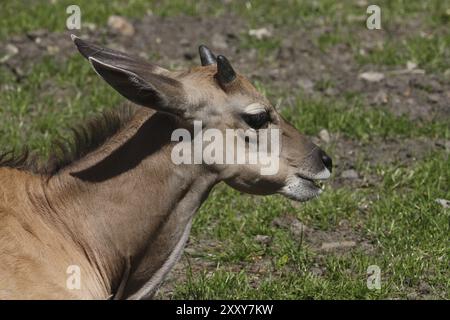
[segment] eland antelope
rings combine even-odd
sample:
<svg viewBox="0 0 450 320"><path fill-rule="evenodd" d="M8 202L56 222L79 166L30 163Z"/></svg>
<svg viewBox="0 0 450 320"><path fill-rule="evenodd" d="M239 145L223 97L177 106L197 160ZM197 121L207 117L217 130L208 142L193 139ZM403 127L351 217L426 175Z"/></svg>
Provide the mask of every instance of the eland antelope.
<svg viewBox="0 0 450 320"><path fill-rule="evenodd" d="M223 55L215 56L205 45L199 48L201 65L185 71L170 71L120 52L100 47L72 35L75 45L101 78L128 100L125 106L92 121L75 131L74 142L69 149L62 147L45 165L39 165L30 157L0 156L0 299L150 299L165 277L180 257L189 235L194 215L215 184L223 182L240 191L259 195L280 194L298 201L306 201L320 194L321 190L316 181L330 178L333 162L327 154L283 119L267 99L243 76L235 71L228 60ZM280 136L279 168L275 174L261 175L261 163L222 164L214 163L175 164L171 158L171 151L178 142L172 140L172 133L180 127L192 133L194 120L200 120L204 129L213 128L221 132L230 129L251 130L257 134L264 129L277 129ZM76 270L79 277L76 287L70 285L68 270ZM236 135L236 139L246 140L240 147L247 150L250 143L245 136Z"/></svg>

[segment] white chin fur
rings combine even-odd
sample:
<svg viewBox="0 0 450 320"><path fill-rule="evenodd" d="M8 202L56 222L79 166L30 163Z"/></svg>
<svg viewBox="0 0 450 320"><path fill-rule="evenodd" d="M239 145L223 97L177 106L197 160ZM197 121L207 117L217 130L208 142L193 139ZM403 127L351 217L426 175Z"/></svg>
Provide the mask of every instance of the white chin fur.
<svg viewBox="0 0 450 320"><path fill-rule="evenodd" d="M324 170L320 172L316 175L314 177L315 180L325 180L329 178L330 178L331 174L329 170L325 168Z"/></svg>
<svg viewBox="0 0 450 320"><path fill-rule="evenodd" d="M279 193L293 200L302 202L307 201L318 196L322 191L319 187L318 187L311 181L295 176L288 179L287 183L282 189Z"/></svg>

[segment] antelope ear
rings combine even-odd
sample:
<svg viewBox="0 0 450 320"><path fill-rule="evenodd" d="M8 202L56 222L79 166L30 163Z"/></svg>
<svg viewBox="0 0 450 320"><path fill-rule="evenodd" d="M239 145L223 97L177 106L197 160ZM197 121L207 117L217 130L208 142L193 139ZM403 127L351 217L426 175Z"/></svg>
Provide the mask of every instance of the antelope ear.
<svg viewBox="0 0 450 320"><path fill-rule="evenodd" d="M139 105L161 111L183 116L186 110L186 99L182 83L171 77L170 71L148 63L139 59L131 57L123 53L105 48L98 47L75 36L71 36L81 54L88 59L96 72L99 75L112 87L123 96L129 100Z"/></svg>
<svg viewBox="0 0 450 320"><path fill-rule="evenodd" d="M108 64L134 72L148 72L170 76L170 71L156 65L147 62L142 59L130 56L122 52L98 46L90 42L84 40L72 34L71 37L78 50L84 58L88 59L92 57L104 63Z"/></svg>

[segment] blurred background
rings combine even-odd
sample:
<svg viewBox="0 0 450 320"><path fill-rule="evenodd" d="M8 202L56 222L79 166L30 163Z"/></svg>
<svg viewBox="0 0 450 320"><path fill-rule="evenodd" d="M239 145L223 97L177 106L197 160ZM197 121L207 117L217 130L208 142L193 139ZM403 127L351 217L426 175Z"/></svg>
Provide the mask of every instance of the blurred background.
<svg viewBox="0 0 450 320"><path fill-rule="evenodd" d="M381 10L381 30L369 30L366 25L368 1L293 1L206 1L147 1L141 0L79 1L24 1L1 0L0 20L0 150L20 149L26 146L45 157L56 137L71 139L70 128L92 116L118 105L123 99L97 77L69 40L72 33L102 45L142 57L168 68L181 69L199 64L197 45L206 44L216 53L226 55L239 72L247 76L275 104L279 104L281 113L331 155L336 165L332 180L321 197L305 204L298 204L277 196L257 197L240 194L223 185L217 186L197 216L185 254L158 294L158 298L209 299L343 299L368 298L409 299L449 299L450 277L449 264L450 136L450 1L376 1ZM76 4L81 9L81 30L67 31L67 6ZM367 270L373 264L381 270L381 290L367 287Z"/></svg>

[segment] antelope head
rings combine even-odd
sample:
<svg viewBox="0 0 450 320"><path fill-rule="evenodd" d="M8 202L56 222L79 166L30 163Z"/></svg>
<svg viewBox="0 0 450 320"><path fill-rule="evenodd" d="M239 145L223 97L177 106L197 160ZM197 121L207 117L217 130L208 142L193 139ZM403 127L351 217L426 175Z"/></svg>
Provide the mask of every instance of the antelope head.
<svg viewBox="0 0 450 320"><path fill-rule="evenodd" d="M82 55L87 58L98 75L123 96L135 104L169 114L178 119L188 131L192 132L194 122L201 123L201 129L205 132L209 129L224 137L232 130L236 133L233 138L234 144L228 145L225 138L219 143L224 145L223 150L216 150L216 155L223 152L223 159L232 152L234 158L240 152L247 156L256 155L257 161L252 163L247 161L215 162L206 156L201 162L193 165L201 165L213 172L223 181L237 190L254 194L271 194L278 193L298 201L305 201L317 196L322 192L316 181L329 179L332 168L332 160L328 155L284 119L267 99L242 75L236 72L227 58L221 55L216 56L205 46L200 46L199 50L201 65L185 71L171 71L116 51L99 47L73 36L74 41ZM264 174L264 170L267 166L258 155L262 152L257 146L269 141L268 151L275 152L276 169ZM182 143L189 144L195 143L195 139ZM205 143L202 150L209 146Z"/></svg>

